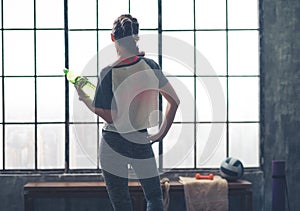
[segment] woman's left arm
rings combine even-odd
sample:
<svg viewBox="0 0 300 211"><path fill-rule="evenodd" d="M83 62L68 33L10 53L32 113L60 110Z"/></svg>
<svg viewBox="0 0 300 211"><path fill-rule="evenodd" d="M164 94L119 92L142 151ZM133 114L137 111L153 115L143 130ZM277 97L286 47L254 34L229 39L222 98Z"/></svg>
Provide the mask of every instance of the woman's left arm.
<svg viewBox="0 0 300 211"><path fill-rule="evenodd" d="M180 103L180 100L177 95L174 89L170 83L168 81L165 86L160 89L160 92L165 99L167 100L167 104L166 111L164 116L163 121L157 134L149 135L148 138L149 139L153 142L159 141L163 139L165 137L169 130L172 124L176 114L178 107Z"/></svg>

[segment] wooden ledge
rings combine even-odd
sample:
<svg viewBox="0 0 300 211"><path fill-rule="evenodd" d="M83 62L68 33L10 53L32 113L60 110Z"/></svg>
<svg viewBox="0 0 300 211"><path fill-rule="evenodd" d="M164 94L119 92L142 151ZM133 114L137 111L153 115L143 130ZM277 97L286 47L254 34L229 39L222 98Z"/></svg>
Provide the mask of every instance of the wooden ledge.
<svg viewBox="0 0 300 211"><path fill-rule="evenodd" d="M33 201L37 198L56 198L60 197L65 198L97 198L101 197L108 198L106 187L104 182L94 182L30 182L24 185L24 195L25 211L34 211L34 205ZM238 180L237 182L228 182L228 195L237 195L242 197L242 206L241 210L252 211L252 193L251 189L252 185L250 182L243 180ZM145 203L143 191L141 186L139 182L131 181L128 184L131 196L134 200L133 201L134 210L139 210L137 211L145 210ZM170 192L176 194L184 194L184 185L176 181L170 181ZM165 185L162 185L163 190Z"/></svg>
<svg viewBox="0 0 300 211"><path fill-rule="evenodd" d="M54 189L58 190L61 189L65 191L67 189L97 189L105 187L105 183L103 182L29 182L24 186L24 190L37 190L37 189L41 190L45 189L47 190ZM228 182L228 188L229 190L238 189L249 189L252 187L252 183L248 181L244 180L239 180L235 182ZM184 185L177 181L171 181L170 184L170 188L174 190L182 190ZM141 190L141 186L139 182L131 181L127 184L131 190Z"/></svg>

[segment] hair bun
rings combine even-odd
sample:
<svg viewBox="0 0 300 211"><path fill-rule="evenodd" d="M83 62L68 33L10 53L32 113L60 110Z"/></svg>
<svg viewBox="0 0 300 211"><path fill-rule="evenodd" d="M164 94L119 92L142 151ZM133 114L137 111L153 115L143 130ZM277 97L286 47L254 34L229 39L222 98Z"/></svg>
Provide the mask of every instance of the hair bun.
<svg viewBox="0 0 300 211"><path fill-rule="evenodd" d="M121 22L122 27L123 29L123 33L124 37L133 35L134 34L133 31L133 25L132 21L128 18L124 18Z"/></svg>

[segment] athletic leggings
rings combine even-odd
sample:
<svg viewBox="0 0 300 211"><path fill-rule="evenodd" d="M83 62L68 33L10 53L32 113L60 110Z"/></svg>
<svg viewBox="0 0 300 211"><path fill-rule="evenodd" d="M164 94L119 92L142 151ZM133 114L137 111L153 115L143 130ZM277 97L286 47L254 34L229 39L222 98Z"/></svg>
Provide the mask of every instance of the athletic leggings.
<svg viewBox="0 0 300 211"><path fill-rule="evenodd" d="M131 165L135 172L136 177L140 182L142 186L147 204L147 211L163 211L163 202L160 180L158 173L153 151L149 140L146 138L148 134L147 130L143 130L124 134L102 130L102 138L100 146L100 161L106 186L111 203L115 211L132 211L133 209L128 186L128 166Z"/></svg>

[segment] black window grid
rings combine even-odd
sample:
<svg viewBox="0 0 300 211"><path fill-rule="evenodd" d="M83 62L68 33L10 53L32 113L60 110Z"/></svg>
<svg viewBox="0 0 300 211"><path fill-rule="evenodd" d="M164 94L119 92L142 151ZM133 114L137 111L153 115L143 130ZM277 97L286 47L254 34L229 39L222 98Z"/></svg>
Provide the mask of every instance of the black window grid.
<svg viewBox="0 0 300 211"><path fill-rule="evenodd" d="M66 76L62 75L38 75L36 64L36 32L40 30L55 30L64 31L65 46L65 67L69 69L69 32L74 31L95 31L97 38L97 55L100 49L98 44L99 38L99 32L104 31L111 31L111 28L99 28L98 9L100 0L96 0L96 29L70 29L68 26L68 0L64 0L64 28L36 28L36 0L34 0L34 28L4 28L3 7L3 0L1 0L1 10L2 58L2 73L1 77L2 83L2 116L3 120L0 124L2 125L2 142L3 146L2 157L2 162L3 169L0 169L0 173L24 173L29 172L44 173L58 172L65 173L90 173L101 172L99 165L99 156L97 156L97 166L93 169L70 169L69 163L70 131L70 125L79 124L97 124L97 149L99 149L99 132L103 123L99 117L97 117L97 122L71 122L69 112L69 83L65 77L65 122L37 122L37 87L36 82L38 78L57 77L62 78ZM260 81L260 97L259 101L260 105L259 121L229 121L229 105L228 90L229 78L238 77L255 77L260 79L262 75L229 75L228 66L228 32L233 31L258 31L261 39L262 32L261 27L261 19L259 16L260 25L258 29L249 28L233 29L229 29L228 24L228 2L226 1L226 28L222 29L196 29L196 0L193 0L193 16L194 18L193 29L163 29L162 22L162 14L163 10L162 5L162 0L157 0L158 12L157 28L141 28L141 31L153 31L158 33L158 62L161 67L163 62L162 49L162 37L164 32L192 32L194 39L194 71L193 75L167 75L167 77L189 77L194 79L194 111L196 111L196 99L197 85L196 81L198 77L215 77L226 78L226 121L197 121L195 114L193 122L174 122L174 124L194 124L194 168L182 168L173 170L193 170L197 169L197 124L218 123L226 123L226 156L229 156L229 129L228 125L231 123L257 123L261 124L263 121L261 114L263 108L262 101L263 94L261 88L264 84ZM5 122L5 104L4 100L5 90L5 78L34 78L35 84L35 100L34 98L35 111L34 122ZM201 31L222 31L226 32L226 75L202 75L196 73L196 33ZM25 31L29 30L34 32L34 75L5 75L5 68L4 59L5 53L4 38L5 40L4 32L9 30L18 31L20 30ZM6 169L5 164L5 125L34 125L35 146L34 147L34 169ZM65 126L65 165L63 169L38 169L37 146L37 126L44 124L61 124ZM162 155L160 156L159 163L159 170L164 171ZM163 154L163 142L159 142L159 155ZM128 0L128 13L131 13L131 1ZM162 110L162 97L160 96L159 110ZM260 151L260 165L262 165L262 151ZM97 75L99 68L99 62L97 58ZM261 1L259 1L259 11L261 11ZM262 129L260 125L260 134ZM260 73L262 68L260 66Z"/></svg>

